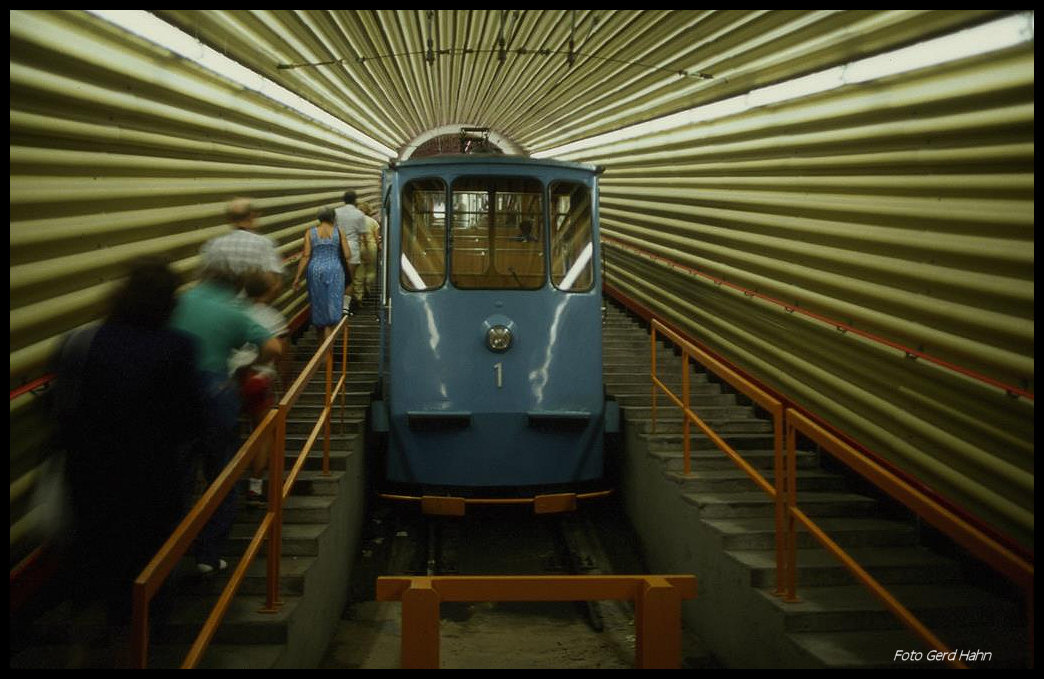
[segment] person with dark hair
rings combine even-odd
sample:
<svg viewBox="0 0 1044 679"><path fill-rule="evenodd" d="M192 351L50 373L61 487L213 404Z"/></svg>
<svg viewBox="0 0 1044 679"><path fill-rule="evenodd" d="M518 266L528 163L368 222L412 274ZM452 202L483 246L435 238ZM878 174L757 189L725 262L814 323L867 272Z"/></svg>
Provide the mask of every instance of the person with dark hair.
<svg viewBox="0 0 1044 679"><path fill-rule="evenodd" d="M118 628L130 624L132 582L174 530L185 511L185 488L179 482L203 407L192 339L168 326L181 278L159 259L138 262L115 291L106 320L69 334L54 358L56 376L53 398L57 440L64 453L70 507L67 540L74 608L82 612L98 601L104 603L109 624Z"/></svg>
<svg viewBox="0 0 1044 679"><path fill-rule="evenodd" d="M343 195L344 205L336 209L335 213L338 230L345 236L350 250L348 261L349 268L347 285L344 294L344 312L351 316L356 312L357 304L353 296L356 271L361 262L360 240L367 238L368 230L365 215L356 207L357 193L350 189L345 191Z"/></svg>
<svg viewBox="0 0 1044 679"><path fill-rule="evenodd" d="M232 458L237 448L240 405L239 390L228 375L228 361L234 350L249 342L259 347L259 361L265 362L282 354L282 345L270 331L257 323L237 299L238 289L234 282L241 279L231 270L225 260L215 259L205 263L200 283L180 297L171 322L172 326L190 335L197 343L197 364L203 383L206 414L202 421L202 432L196 452L202 464L204 477L208 484L213 482ZM237 512L237 490L234 486L198 537L195 547L196 567L203 576L227 568L227 562L219 557Z"/></svg>
<svg viewBox="0 0 1044 679"><path fill-rule="evenodd" d="M312 322L325 336L330 328L338 323L342 316L342 303L345 292L346 273L341 262L341 252L350 258L353 251L347 240L347 236L335 224L335 211L329 207L323 207L317 214L318 225L309 228L305 233L303 253L292 285L295 290L298 286L302 275L306 275Z"/></svg>

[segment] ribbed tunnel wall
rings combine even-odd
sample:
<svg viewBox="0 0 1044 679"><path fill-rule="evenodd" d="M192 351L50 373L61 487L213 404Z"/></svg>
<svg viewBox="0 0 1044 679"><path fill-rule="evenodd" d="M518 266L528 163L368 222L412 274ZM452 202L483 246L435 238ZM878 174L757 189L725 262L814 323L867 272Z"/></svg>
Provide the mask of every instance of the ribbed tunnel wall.
<svg viewBox="0 0 1044 679"><path fill-rule="evenodd" d="M577 10L575 63L565 61L572 23L564 11L318 11L155 11L198 40L322 107L353 129L321 123L82 11L11 11L11 389L41 377L59 336L103 314L103 301L127 263L144 254L163 254L191 278L201 243L227 230L222 210L231 195L252 195L264 211L260 227L291 257L318 206L336 204L345 186L363 187L364 198L375 198L386 147L402 151L427 132L455 124L485 124L529 152L604 165L601 202L608 282L623 294L652 310L954 502L1033 548L1033 41L995 52L771 104L714 112L733 98L1005 16L988 10L739 11ZM29 395L11 400L12 563L30 548L38 516L27 514L47 431L40 397ZM649 120L658 128L603 142L597 135ZM342 59L339 69L277 69L276 64ZM859 330L927 355L913 361L902 350L859 336ZM289 316L302 309L305 300L287 295L279 302ZM498 36L505 35L506 59L497 60ZM427 37L441 53L426 62ZM940 368L929 356L959 368Z"/></svg>
<svg viewBox="0 0 1044 679"><path fill-rule="evenodd" d="M854 85L818 97L569 155L569 159L607 165L600 200L608 281L905 470L948 497L1001 525L1014 528L1033 544L1033 399L1010 395L1000 384L1032 392L1034 351L1033 54L1029 47L867 87ZM802 308L992 380L977 379L856 334L796 312ZM775 304L715 282L715 278L772 298Z"/></svg>

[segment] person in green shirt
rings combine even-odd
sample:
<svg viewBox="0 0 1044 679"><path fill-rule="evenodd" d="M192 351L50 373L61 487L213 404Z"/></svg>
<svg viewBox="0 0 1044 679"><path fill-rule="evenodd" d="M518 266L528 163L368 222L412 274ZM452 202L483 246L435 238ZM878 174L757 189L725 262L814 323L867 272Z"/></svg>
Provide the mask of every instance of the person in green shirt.
<svg viewBox="0 0 1044 679"><path fill-rule="evenodd" d="M197 351L197 365L202 379L206 413L195 453L202 465L204 476L208 484L214 481L235 454L238 441L238 419L241 405L237 383L228 376L228 360L231 352L248 342L259 347L259 361L266 362L280 356L283 346L271 332L255 322L237 296L241 279L219 260L206 263L200 283L180 296L171 321L171 326L186 333L195 340ZM220 554L235 517L237 504L237 491L235 485L198 537L194 550L198 569L201 574L208 574L228 567Z"/></svg>

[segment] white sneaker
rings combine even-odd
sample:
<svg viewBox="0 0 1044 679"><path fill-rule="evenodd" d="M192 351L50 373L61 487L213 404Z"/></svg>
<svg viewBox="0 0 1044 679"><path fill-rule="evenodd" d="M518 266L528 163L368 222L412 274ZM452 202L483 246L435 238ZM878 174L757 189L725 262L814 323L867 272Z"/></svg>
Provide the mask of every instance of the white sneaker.
<svg viewBox="0 0 1044 679"><path fill-rule="evenodd" d="M197 563L197 572L202 575L207 575L215 572L214 566L203 563ZM227 562L220 558L217 570L219 572L226 570L228 566Z"/></svg>

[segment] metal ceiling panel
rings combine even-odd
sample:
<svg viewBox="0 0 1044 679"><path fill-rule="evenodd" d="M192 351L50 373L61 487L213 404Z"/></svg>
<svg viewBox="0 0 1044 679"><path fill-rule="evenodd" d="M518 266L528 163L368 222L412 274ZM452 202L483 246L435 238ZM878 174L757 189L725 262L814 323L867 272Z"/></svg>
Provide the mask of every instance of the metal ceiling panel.
<svg viewBox="0 0 1044 679"><path fill-rule="evenodd" d="M224 10L154 10L155 14L205 43L355 125L366 134L399 148L426 130L448 124L477 120L534 152L744 92L972 24L996 14L995 10Z"/></svg>

